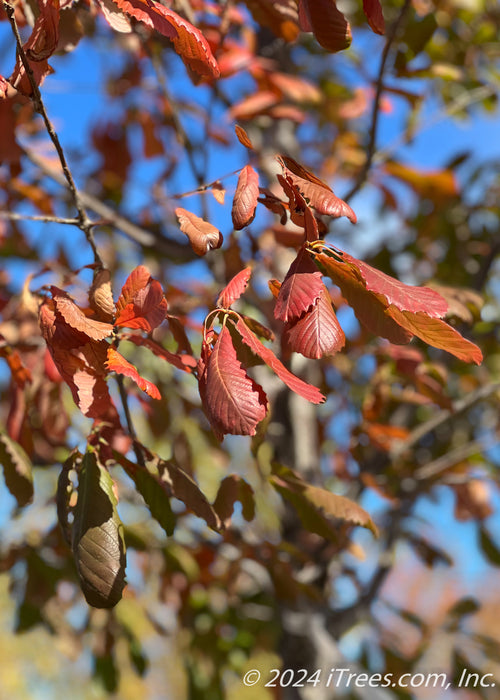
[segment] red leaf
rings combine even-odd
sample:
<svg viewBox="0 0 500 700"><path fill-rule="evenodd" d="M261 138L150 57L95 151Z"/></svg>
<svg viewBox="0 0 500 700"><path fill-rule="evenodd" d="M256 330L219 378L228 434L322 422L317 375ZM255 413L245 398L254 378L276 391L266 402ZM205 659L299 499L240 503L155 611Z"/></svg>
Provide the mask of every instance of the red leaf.
<svg viewBox="0 0 500 700"><path fill-rule="evenodd" d="M242 295L246 288L252 272L251 268L247 267L235 275L221 292L217 300L216 305L219 308L229 308Z"/></svg>
<svg viewBox="0 0 500 700"><path fill-rule="evenodd" d="M388 304L392 304L402 311L410 311L415 313L421 311L427 315L435 318L439 318L445 315L448 309L448 303L438 292L429 287L413 286L407 285L360 260L356 259L344 252L341 257L348 264L354 265L363 279L367 289L383 295L387 300Z"/></svg>
<svg viewBox="0 0 500 700"><path fill-rule="evenodd" d="M149 338L132 334L124 334L121 338L129 341L140 347L145 347L152 351L156 356L167 361L177 368L190 373L197 367L197 363L194 357L190 354L172 353Z"/></svg>
<svg viewBox="0 0 500 700"><path fill-rule="evenodd" d="M317 178L313 181L300 176L291 171L285 164L282 158L278 157L277 160L281 164L283 171L285 177L289 183L298 189L298 190L320 214L328 215L334 218L345 216L353 223L357 223L357 218L354 212L348 204L336 196L331 189L323 183Z"/></svg>
<svg viewBox="0 0 500 700"><path fill-rule="evenodd" d="M279 291L274 312L275 318L288 322L299 318L317 302L324 286L321 279L321 275L306 249L302 247L288 271Z"/></svg>
<svg viewBox="0 0 500 700"><path fill-rule="evenodd" d="M160 283L152 278L147 268L141 265L134 269L127 279L122 289L121 294L116 305L117 315L115 322L115 326L124 326L129 328L140 329L149 332L161 324L166 315L168 306Z"/></svg>
<svg viewBox="0 0 500 700"><path fill-rule="evenodd" d="M263 420L267 412L267 398L261 387L247 375L245 369L238 359L229 330L223 327L207 362L203 391L200 392L204 408L216 435L221 439L224 434L255 435L257 424Z"/></svg>
<svg viewBox="0 0 500 700"><path fill-rule="evenodd" d="M194 252L200 256L204 256L209 250L218 248L222 245L223 239L222 235L218 229L213 225L192 213L184 209L179 207L175 211L182 232L187 235L191 246Z"/></svg>
<svg viewBox="0 0 500 700"><path fill-rule="evenodd" d="M318 359L324 356L332 355L339 351L345 344L345 337L334 311L328 291L324 285L321 294L314 306L310 309L296 322L287 324L285 331L285 339L291 350L300 353L309 359Z"/></svg>
<svg viewBox="0 0 500 700"><path fill-rule="evenodd" d="M380 35L385 35L385 23L380 2L380 0L363 0L363 9L368 21L369 25L374 32Z"/></svg>
<svg viewBox="0 0 500 700"><path fill-rule="evenodd" d="M358 320L373 334L386 338L391 342L397 344L406 344L411 340L412 334L402 328L384 313L388 305L386 300L383 296L367 290L364 282L358 269L352 265L341 263L325 253L315 254L315 259L324 271L340 289L344 298L353 309Z"/></svg>
<svg viewBox="0 0 500 700"><path fill-rule="evenodd" d="M235 327L242 340L252 351L256 355L262 359L290 389L307 400L313 403L322 403L325 399L322 393L315 387L305 382L297 377L288 370L274 354L271 350L263 345L257 337L240 318L236 323Z"/></svg>
<svg viewBox="0 0 500 700"><path fill-rule="evenodd" d="M326 51L335 52L348 48L352 40L351 30L349 24L342 13L338 9L334 0L300 0L303 10L312 29L318 42Z"/></svg>
<svg viewBox="0 0 500 700"><path fill-rule="evenodd" d="M422 312L414 313L401 311L391 304L384 312L399 325L425 342L435 347L446 351L465 362L472 362L479 365L482 361L483 357L481 350L474 344L461 336L457 331L441 319L431 318Z"/></svg>
<svg viewBox="0 0 500 700"><path fill-rule="evenodd" d="M135 382L140 389L144 391L150 396L155 399L161 399L161 395L157 387L153 384L139 375L136 368L130 363L118 352L112 347L108 347L106 365L108 370L130 378Z"/></svg>
<svg viewBox="0 0 500 700"><path fill-rule="evenodd" d="M211 77L218 77L220 72L207 40L199 30L172 10L153 0L113 0L121 10L172 40L176 51L188 66L202 76Z"/></svg>
<svg viewBox="0 0 500 700"><path fill-rule="evenodd" d="M68 294L52 285L50 288L55 305L57 311L68 325L84 334L89 338L93 340L101 340L111 335L114 327L110 324L87 318L83 312L73 301Z"/></svg>
<svg viewBox="0 0 500 700"><path fill-rule="evenodd" d="M259 194L259 178L257 173L250 165L246 165L241 171L239 176L236 190L233 201L232 212L232 217L233 225L236 230L240 230L253 221L258 200Z"/></svg>
<svg viewBox="0 0 500 700"><path fill-rule="evenodd" d="M30 37L23 45L24 50L31 68L37 85L41 84L43 80L52 70L47 62L47 58L52 55L57 46L59 38L59 0L38 0L39 13L37 17ZM32 86L19 55L14 70L9 81L18 91L27 96L32 96Z"/></svg>

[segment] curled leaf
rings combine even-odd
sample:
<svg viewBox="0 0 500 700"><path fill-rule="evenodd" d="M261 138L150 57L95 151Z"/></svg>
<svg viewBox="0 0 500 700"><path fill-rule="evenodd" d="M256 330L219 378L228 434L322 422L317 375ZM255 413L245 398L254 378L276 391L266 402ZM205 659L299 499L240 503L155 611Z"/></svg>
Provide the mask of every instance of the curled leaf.
<svg viewBox="0 0 500 700"><path fill-rule="evenodd" d="M112 0L119 9L162 34L173 42L175 50L189 67L201 75L210 78L218 77L220 73L217 63L213 55L208 42L201 32L189 22L172 10L153 0ZM105 16L110 21L109 11Z"/></svg>
<svg viewBox="0 0 500 700"><path fill-rule="evenodd" d="M110 608L117 604L121 598L125 582L126 551L123 533L123 527L116 509L117 501L113 491L113 483L107 470L98 464L95 454L91 451L86 451L78 472L78 498L74 511L74 520L72 528L72 548L83 593L89 605L100 608Z"/></svg>
<svg viewBox="0 0 500 700"><path fill-rule="evenodd" d="M237 500L242 504L242 514L244 519L249 523L255 517L255 509L254 492L251 486L243 479L239 475L231 474L223 479L219 487L216 498L213 505L215 510L226 527L229 525L234 509L234 505Z"/></svg>
<svg viewBox="0 0 500 700"><path fill-rule="evenodd" d="M332 190L324 183L316 177L305 177L298 175L289 168L282 157L278 157L277 160L281 165L285 179L287 180L289 184L296 188L309 203L318 213L327 215L335 218L346 216L353 224L357 222L356 214L348 204L336 196ZM303 172L312 175L301 166Z"/></svg>
<svg viewBox="0 0 500 700"><path fill-rule="evenodd" d="M194 252L200 256L204 256L209 250L218 248L222 245L223 239L222 235L216 227L194 214L184 209L179 207L175 211L182 232L187 235L191 246Z"/></svg>
<svg viewBox="0 0 500 700"><path fill-rule="evenodd" d="M89 339L98 341L110 336L113 330L113 326L111 324L88 318L66 293L54 286L50 288L55 305L57 311L68 325L86 335Z"/></svg>
<svg viewBox="0 0 500 700"><path fill-rule="evenodd" d="M259 178L257 173L250 165L246 165L241 171L239 176L236 190L233 201L232 212L232 217L233 225L236 230L240 230L252 222L254 218L259 195Z"/></svg>

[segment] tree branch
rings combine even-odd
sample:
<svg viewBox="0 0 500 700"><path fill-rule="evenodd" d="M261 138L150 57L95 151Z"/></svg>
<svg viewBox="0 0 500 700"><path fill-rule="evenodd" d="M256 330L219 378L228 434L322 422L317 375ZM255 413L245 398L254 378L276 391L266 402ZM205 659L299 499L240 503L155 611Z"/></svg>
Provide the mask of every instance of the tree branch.
<svg viewBox="0 0 500 700"><path fill-rule="evenodd" d="M375 154L381 98L384 90L384 81L387 62L393 43L397 35L399 29L411 5L411 0L405 0L398 16L387 35L386 42L383 51L377 79L375 96L372 108L367 149L365 162L356 182L348 193L343 199L349 201L362 187L366 182L373 160Z"/></svg>
<svg viewBox="0 0 500 700"><path fill-rule="evenodd" d="M15 17L15 8L4 0L3 6L10 23L16 40L18 52L27 75L33 92L31 97L34 108L41 116L44 122L46 130L57 152L68 188L78 215L78 225L86 237L88 242L92 249L95 261L99 265L103 264L96 246L92 230L93 226L85 210L57 134L50 120L42 98L40 90L35 78L29 61L24 50L21 38Z"/></svg>
<svg viewBox="0 0 500 700"><path fill-rule="evenodd" d="M67 218L55 216L41 215L29 215L6 211L0 211L0 219L16 221L22 221L26 220L31 221L35 221L51 223L57 223L67 225L74 225L79 227L80 223L80 220L75 218Z"/></svg>
<svg viewBox="0 0 500 700"><path fill-rule="evenodd" d="M167 240L162 236L141 227L132 222L89 193L80 190L79 195L85 206L92 210L102 218L98 225L110 224L131 240L145 248L152 249L172 259L185 262L196 258L189 245ZM47 176L62 186L66 186L65 178L60 172L47 165L44 159L26 147L22 147L24 155Z"/></svg>

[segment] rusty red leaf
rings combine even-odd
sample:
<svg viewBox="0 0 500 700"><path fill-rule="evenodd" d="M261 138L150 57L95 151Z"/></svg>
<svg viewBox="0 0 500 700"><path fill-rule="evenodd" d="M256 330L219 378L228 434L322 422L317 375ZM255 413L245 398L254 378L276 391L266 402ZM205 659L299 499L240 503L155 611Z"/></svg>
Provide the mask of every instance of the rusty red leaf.
<svg viewBox="0 0 500 700"><path fill-rule="evenodd" d="M287 167L283 158L279 157L277 159L282 168L284 176L289 183L294 186L309 203L318 213L327 215L335 218L346 216L353 224L357 222L357 216L349 205L341 199L337 197L331 189L317 178L313 180L298 175Z"/></svg>
<svg viewBox="0 0 500 700"><path fill-rule="evenodd" d="M243 343L249 347L253 353L262 359L289 388L296 393L312 403L322 403L325 399L324 395L315 387L305 382L289 371L270 349L264 346L253 332L248 327L241 318L235 324L235 328L241 337Z"/></svg>
<svg viewBox="0 0 500 700"><path fill-rule="evenodd" d="M385 313L399 325L410 333L432 346L446 351L463 361L481 364L483 357L482 353L478 346L463 337L443 320L430 317L423 312L414 313L403 311L392 305L386 309Z"/></svg>
<svg viewBox="0 0 500 700"><path fill-rule="evenodd" d="M341 350L345 343L345 337L334 311L328 291L324 285L321 293L316 303L299 320L287 324L285 328L285 339L290 349L301 354L310 359L318 359L325 356L332 355Z"/></svg>
<svg viewBox="0 0 500 700"><path fill-rule="evenodd" d="M380 35L385 35L385 23L380 0L363 0L363 8L364 12L372 31Z"/></svg>
<svg viewBox="0 0 500 700"><path fill-rule="evenodd" d="M207 40L201 32L189 22L175 12L154 0L113 0L122 11L149 26L168 38L173 42L176 51L187 65L199 74L206 77L215 78L220 75L219 68Z"/></svg>
<svg viewBox="0 0 500 700"><path fill-rule="evenodd" d="M227 327L223 327L208 359L203 379L204 386L200 393L204 409L215 433L220 439L226 434L255 435L257 426L265 417L268 405L267 398L262 388L254 380L249 377L237 356L230 333Z"/></svg>
<svg viewBox="0 0 500 700"><path fill-rule="evenodd" d="M59 38L59 0L38 0L39 13L35 21L32 32L28 40L22 45L33 73L36 84L40 85L45 77L52 70L46 61L54 52L57 46ZM19 91L26 96L31 96L33 90L20 56L18 55L13 73L8 81Z"/></svg>
<svg viewBox="0 0 500 700"><path fill-rule="evenodd" d="M300 12L301 20L304 16L308 19L302 20L306 25L310 26L319 44L328 52L337 52L345 49L349 47L352 40L352 36L350 26L343 13L339 11L334 0L300 0Z"/></svg>
<svg viewBox="0 0 500 700"><path fill-rule="evenodd" d="M217 300L216 305L219 308L229 308L242 295L246 288L252 272L251 267L246 267L235 275L221 292Z"/></svg>
<svg viewBox="0 0 500 700"><path fill-rule="evenodd" d="M324 286L322 282L321 275L306 249L302 247L288 271L279 291L274 311L275 318L279 319L285 322L292 321L299 318L317 302Z"/></svg>
<svg viewBox="0 0 500 700"><path fill-rule="evenodd" d="M246 165L241 171L239 176L236 190L233 201L232 210L232 217L233 225L236 230L240 230L252 222L254 218L259 195L259 177L257 173L250 165Z"/></svg>

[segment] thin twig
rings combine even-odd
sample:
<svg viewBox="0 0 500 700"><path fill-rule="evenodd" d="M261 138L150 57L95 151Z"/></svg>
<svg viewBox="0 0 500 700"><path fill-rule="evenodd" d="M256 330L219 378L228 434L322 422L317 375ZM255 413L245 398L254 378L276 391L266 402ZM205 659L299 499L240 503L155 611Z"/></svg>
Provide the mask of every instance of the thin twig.
<svg viewBox="0 0 500 700"><path fill-rule="evenodd" d="M476 454L484 452L496 446L500 441L500 434L496 432L493 436L469 442L450 451L438 458L422 466L414 472L413 477L419 480L424 480L435 476Z"/></svg>
<svg viewBox="0 0 500 700"><path fill-rule="evenodd" d="M405 0L398 16L387 35L386 42L383 51L377 79L375 96L372 109L369 133L369 138L366 153L366 159L364 165L356 182L348 193L343 199L349 201L362 187L366 181L375 155L381 97L384 90L384 81L387 62L393 43L397 35L399 29L411 5L411 0Z"/></svg>
<svg viewBox="0 0 500 700"><path fill-rule="evenodd" d="M58 136L50 120L42 98L40 90L35 78L29 61L24 50L15 15L15 8L4 0L3 6L12 28L16 40L18 52L30 83L33 94L31 98L35 109L41 116L44 122L46 130L57 152L68 188L78 215L79 227L85 235L94 255L95 262L102 266L102 261L96 246L92 229L93 225L86 212L67 162Z"/></svg>
<svg viewBox="0 0 500 700"><path fill-rule="evenodd" d="M184 261L192 260L195 256L188 245L168 240L162 236L141 227L132 222L92 195L80 189L79 194L81 200L85 206L93 211L103 219L98 223L103 226L105 222L114 227L134 242L146 248L153 249L160 253L173 259ZM66 181L61 172L50 167L44 159L26 147L22 147L24 155L47 176L62 186L66 186Z"/></svg>
<svg viewBox="0 0 500 700"><path fill-rule="evenodd" d="M392 460L396 460L405 452L417 444L421 439L435 430L447 422L453 420L459 415L465 412L478 403L500 390L500 382L496 382L482 387L471 393L466 397L454 403L451 410L442 410L427 421L415 428L404 441L396 441L390 451L389 456Z"/></svg>
<svg viewBox="0 0 500 700"><path fill-rule="evenodd" d="M137 435L131 414L128 400L128 396L124 386L123 376L117 374L116 378L120 396L129 434L132 439L133 447L137 462L141 467L145 468L145 462L144 455L137 440Z"/></svg>
<svg viewBox="0 0 500 700"><path fill-rule="evenodd" d="M3 219L15 221L21 221L25 220L42 222L63 224L66 225L74 225L79 227L80 223L80 220L75 218L67 218L55 216L41 215L28 215L12 212L4 211L0 211L0 219Z"/></svg>

